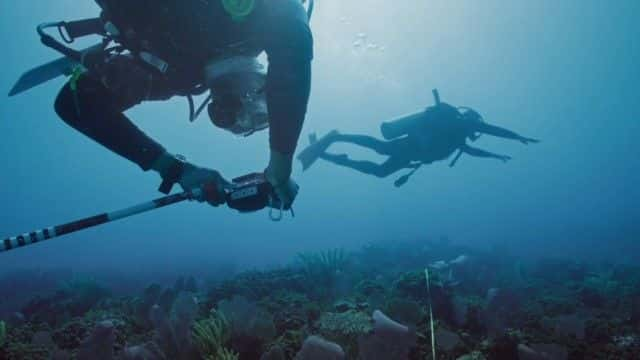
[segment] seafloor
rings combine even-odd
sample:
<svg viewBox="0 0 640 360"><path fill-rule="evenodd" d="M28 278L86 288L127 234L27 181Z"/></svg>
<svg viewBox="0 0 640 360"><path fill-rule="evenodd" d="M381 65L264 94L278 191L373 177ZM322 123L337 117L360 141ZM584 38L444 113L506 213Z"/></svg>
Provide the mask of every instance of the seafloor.
<svg viewBox="0 0 640 360"><path fill-rule="evenodd" d="M523 261L498 247L485 251L472 250L440 240L368 245L357 251L330 250L323 253L301 254L288 266L268 270L235 272L230 268L212 265L206 275L186 276L168 281L164 275L141 287L130 275L117 278L112 274L77 274L61 270L23 270L0 276L0 359L258 359L265 360L288 359L308 360L343 359L383 360L406 359L432 359L435 351L437 359L640 359L640 268L627 265L581 262L550 258ZM430 320L430 304L433 311L433 324Z"/></svg>

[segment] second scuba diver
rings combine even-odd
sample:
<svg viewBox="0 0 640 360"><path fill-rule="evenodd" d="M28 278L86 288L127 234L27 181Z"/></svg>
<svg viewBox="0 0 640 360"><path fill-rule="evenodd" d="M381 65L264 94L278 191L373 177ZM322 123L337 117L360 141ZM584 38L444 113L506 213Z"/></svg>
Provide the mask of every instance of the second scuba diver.
<svg viewBox="0 0 640 360"><path fill-rule="evenodd" d="M133 162L145 171L155 170L163 180L162 192L169 192L176 182L186 191L208 185L214 189L202 200L216 206L224 202L224 191L230 185L217 171L195 165L170 152L134 125L124 112L139 103L150 100L166 100L174 96L196 95L210 89L212 102L207 109L214 125L239 135L249 135L256 131L269 128L270 160L263 174L286 209L290 208L298 192L298 186L291 179L292 160L306 112L311 83L312 37L308 22L308 15L300 0L228 0L206 1L193 0L177 1L138 0L134 1L96 0L102 11L100 19L92 19L83 23L108 31L117 41L119 48L92 68L98 69L97 76L90 71L75 77L62 88L55 102L55 111L69 125L114 152ZM265 50L268 58L268 71L260 73L256 57ZM89 68L84 60L94 55L88 51L81 64Z"/></svg>
<svg viewBox="0 0 640 360"><path fill-rule="evenodd" d="M397 180L395 186L402 186L415 171L425 164L429 164L449 158L455 151L459 152L449 166L454 166L461 155L466 154L477 157L492 158L506 162L512 157L496 154L467 145L467 139L475 141L483 134L520 141L524 144L540 142L535 139L524 137L512 131L486 123L477 111L464 107L456 107L440 101L438 93L434 90L436 105L429 107L424 111L402 117L382 124L381 131L385 141L366 135L342 134L335 130L318 140L311 134L311 145L301 152L298 157L306 171L319 158L367 174L382 178L387 177L403 169L413 169L410 173ZM341 142L353 144L370 149L381 155L388 156L387 160L381 164L368 161L354 160L345 154L333 154L326 151L332 144Z"/></svg>

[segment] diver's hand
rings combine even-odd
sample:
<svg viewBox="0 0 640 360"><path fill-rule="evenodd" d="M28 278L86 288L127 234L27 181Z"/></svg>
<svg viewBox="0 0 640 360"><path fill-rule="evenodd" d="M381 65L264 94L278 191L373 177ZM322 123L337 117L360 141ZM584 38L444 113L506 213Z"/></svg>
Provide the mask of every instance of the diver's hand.
<svg viewBox="0 0 640 360"><path fill-rule="evenodd" d="M190 191L196 189L202 190L202 195L196 199L201 202L206 202L213 206L218 206L225 203L226 191L232 185L225 179L221 175L218 171L213 170L196 166L190 163L185 163L183 173L178 182L184 191Z"/></svg>
<svg viewBox="0 0 640 360"><path fill-rule="evenodd" d="M523 137L519 139L520 142L526 145L527 145L531 143L533 144L538 143L541 141L536 139L531 138L527 138Z"/></svg>
<svg viewBox="0 0 640 360"><path fill-rule="evenodd" d="M299 191L299 186L290 178L292 166L292 155L283 154L271 149L270 163L264 173L267 180L271 185L276 195L282 203L283 208L287 210L290 209Z"/></svg>
<svg viewBox="0 0 640 360"><path fill-rule="evenodd" d="M498 159L504 162L505 163L512 159L512 157L505 155L500 155L499 154Z"/></svg>
<svg viewBox="0 0 640 360"><path fill-rule="evenodd" d="M296 198L299 191L299 187L296 182L291 179L289 179L284 183L277 185L275 185L267 179L271 183L274 192L280 202L281 205L284 210L290 210Z"/></svg>

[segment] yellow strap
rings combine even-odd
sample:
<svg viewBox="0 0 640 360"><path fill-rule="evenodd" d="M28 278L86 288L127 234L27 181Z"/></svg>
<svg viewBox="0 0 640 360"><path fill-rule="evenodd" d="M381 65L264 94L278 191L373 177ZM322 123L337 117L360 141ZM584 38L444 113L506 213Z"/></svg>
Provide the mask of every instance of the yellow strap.
<svg viewBox="0 0 640 360"><path fill-rule="evenodd" d="M83 67L79 65L74 68L69 81L70 89L75 92L77 91L77 85L80 78L84 73L85 71Z"/></svg>
<svg viewBox="0 0 640 360"><path fill-rule="evenodd" d="M85 69L80 64L74 68L69 81L69 86L72 92L73 96L74 105L77 117L80 117L80 107L77 90L78 88L78 82L81 76L85 73Z"/></svg>

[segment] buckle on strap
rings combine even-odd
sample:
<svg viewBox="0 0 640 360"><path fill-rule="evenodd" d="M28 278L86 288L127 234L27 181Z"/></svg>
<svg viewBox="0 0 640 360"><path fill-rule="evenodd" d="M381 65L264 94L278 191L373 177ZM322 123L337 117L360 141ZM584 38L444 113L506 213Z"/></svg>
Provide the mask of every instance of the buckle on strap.
<svg viewBox="0 0 640 360"><path fill-rule="evenodd" d="M148 52L142 51L137 55L142 61L151 66L163 74L167 72L169 65L166 61Z"/></svg>

